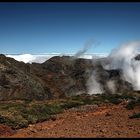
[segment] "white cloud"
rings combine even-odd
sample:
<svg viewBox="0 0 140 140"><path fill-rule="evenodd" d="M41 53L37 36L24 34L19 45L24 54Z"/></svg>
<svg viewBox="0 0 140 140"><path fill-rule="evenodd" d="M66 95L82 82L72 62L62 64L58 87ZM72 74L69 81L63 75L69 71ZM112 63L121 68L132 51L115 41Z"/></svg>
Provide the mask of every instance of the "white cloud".
<svg viewBox="0 0 140 140"><path fill-rule="evenodd" d="M124 44L123 44L118 48L113 49L109 56L108 55L109 64L104 67L104 68L109 69L120 69L122 70L124 79L132 84L134 89L136 90L140 90L140 61L137 61L133 58L136 57L140 52L139 53L140 47L140 41L130 41L132 42L128 42Z"/></svg>
<svg viewBox="0 0 140 140"><path fill-rule="evenodd" d="M41 54L21 54L17 55L13 54L8 55L8 54L5 56L13 58L18 61L22 61L26 63L30 63L34 62L38 63L42 63L54 56L60 56L65 55L72 56L75 54L68 54L54 53L45 53ZM104 57L108 55L106 54L100 53L96 54L98 53L94 54L84 54L79 57L80 58L92 59L94 57Z"/></svg>

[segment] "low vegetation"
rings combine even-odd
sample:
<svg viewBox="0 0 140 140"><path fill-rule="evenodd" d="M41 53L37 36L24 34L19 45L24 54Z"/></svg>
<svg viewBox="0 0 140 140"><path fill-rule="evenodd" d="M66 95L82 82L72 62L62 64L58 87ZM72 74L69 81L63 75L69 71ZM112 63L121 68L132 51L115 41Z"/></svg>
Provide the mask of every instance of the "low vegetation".
<svg viewBox="0 0 140 140"><path fill-rule="evenodd" d="M140 118L140 113L135 113L129 117L131 119L136 118Z"/></svg>
<svg viewBox="0 0 140 140"><path fill-rule="evenodd" d="M30 124L34 124L35 123L40 122L53 118L55 114L61 113L62 112L67 109L80 106L82 105L91 104L95 104L108 103L119 104L121 101L126 100L130 100L130 101L126 107L127 109L131 109L138 105L140 105L140 98L139 98L136 100L133 96L132 94L114 94L110 95L106 94L99 94L97 95L90 96L88 95L79 95L70 97L66 99L60 100L62 99L57 100L37 101L28 101L28 100L5 102L0 102L0 123L5 124L9 126L14 129L18 129L21 128L26 127ZM135 118L140 116L140 114L134 114L129 118Z"/></svg>
<svg viewBox="0 0 140 140"><path fill-rule="evenodd" d="M51 118L51 114L52 115L62 112L62 109L57 105L49 105L45 103L35 103L32 102L28 103L7 103L1 103L0 108L0 123L2 123L12 127L14 129L22 128L23 127L27 127L29 123L30 124L31 124L47 120Z"/></svg>
<svg viewBox="0 0 140 140"><path fill-rule="evenodd" d="M140 105L140 98L133 100L131 100L129 101L126 107L128 109L130 109L128 110L135 109L133 108Z"/></svg>

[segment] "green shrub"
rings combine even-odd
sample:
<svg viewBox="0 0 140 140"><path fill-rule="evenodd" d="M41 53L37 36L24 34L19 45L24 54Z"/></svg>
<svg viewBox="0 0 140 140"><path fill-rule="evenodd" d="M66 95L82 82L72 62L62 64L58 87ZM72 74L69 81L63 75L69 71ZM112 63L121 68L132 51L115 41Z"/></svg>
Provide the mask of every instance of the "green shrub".
<svg viewBox="0 0 140 140"><path fill-rule="evenodd" d="M75 101L71 101L73 100L69 101L68 101L60 105L61 108L64 109L68 109L73 107L77 107L84 104L83 102Z"/></svg>
<svg viewBox="0 0 140 140"><path fill-rule="evenodd" d="M10 113L12 114L8 113L11 115L7 116L6 114L0 115L0 123L5 124L9 126L11 126L11 128L16 129L26 127L28 126L28 121L21 116L21 115L17 113L12 113L14 114Z"/></svg>
<svg viewBox="0 0 140 140"><path fill-rule="evenodd" d="M123 99L130 99L134 100L135 99L133 94L132 94L126 93L128 94L124 94L120 95L120 98Z"/></svg>
<svg viewBox="0 0 140 140"><path fill-rule="evenodd" d="M126 108L129 110L134 109L134 108L136 104L136 102L135 101L131 101L127 104Z"/></svg>
<svg viewBox="0 0 140 140"><path fill-rule="evenodd" d="M31 114L27 115L26 119L27 119L29 124L33 124L37 122L38 121L38 117L34 115L29 115Z"/></svg>
<svg viewBox="0 0 140 140"><path fill-rule="evenodd" d="M138 100L131 100L126 106L127 109L129 110L134 109L135 106L139 106L140 104L140 98L136 99Z"/></svg>
<svg viewBox="0 0 140 140"><path fill-rule="evenodd" d="M131 119L136 118L140 118L140 113L135 113L131 116L128 117Z"/></svg>

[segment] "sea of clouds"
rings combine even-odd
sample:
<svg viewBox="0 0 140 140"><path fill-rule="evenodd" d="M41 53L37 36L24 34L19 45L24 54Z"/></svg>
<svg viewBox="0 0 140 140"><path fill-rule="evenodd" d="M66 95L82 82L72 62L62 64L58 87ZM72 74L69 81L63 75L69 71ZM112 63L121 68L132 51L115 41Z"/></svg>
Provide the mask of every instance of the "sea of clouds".
<svg viewBox="0 0 140 140"><path fill-rule="evenodd" d="M34 63L32 62L38 63L42 63L51 58L51 57L58 56L65 56L63 55L68 56L73 56L76 54L69 54L53 53L47 53L43 54L8 54L5 56L13 58L18 61L21 61L25 63ZM78 58L82 58L91 59L95 57L97 58L100 57L105 57L108 55L104 53L95 53L93 54L83 54L78 56Z"/></svg>

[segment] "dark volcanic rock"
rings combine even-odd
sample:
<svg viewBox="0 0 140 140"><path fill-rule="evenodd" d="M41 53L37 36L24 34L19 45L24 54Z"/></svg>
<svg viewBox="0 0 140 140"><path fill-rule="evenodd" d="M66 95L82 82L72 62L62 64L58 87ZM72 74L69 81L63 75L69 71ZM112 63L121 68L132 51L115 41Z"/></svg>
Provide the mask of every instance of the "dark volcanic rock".
<svg viewBox="0 0 140 140"><path fill-rule="evenodd" d="M135 60L140 60L140 54L138 54L135 58Z"/></svg>

